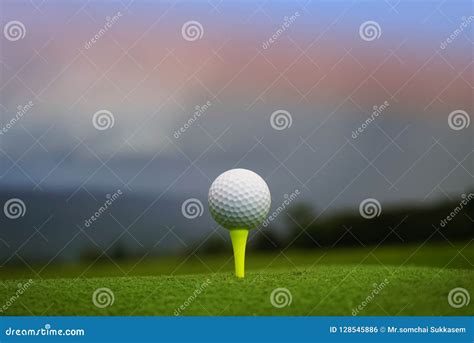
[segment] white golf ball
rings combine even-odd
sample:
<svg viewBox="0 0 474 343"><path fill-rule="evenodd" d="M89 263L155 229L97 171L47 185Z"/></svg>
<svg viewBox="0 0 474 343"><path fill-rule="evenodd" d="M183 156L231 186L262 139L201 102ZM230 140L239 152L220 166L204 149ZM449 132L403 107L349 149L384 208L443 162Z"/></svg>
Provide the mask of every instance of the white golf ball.
<svg viewBox="0 0 474 343"><path fill-rule="evenodd" d="M233 169L225 172L218 176L211 186L209 192L209 209L215 221L225 228L230 229L240 228L253 229L262 223L267 215L270 208L271 198L269 189L266 183L258 174L246 169Z"/></svg>

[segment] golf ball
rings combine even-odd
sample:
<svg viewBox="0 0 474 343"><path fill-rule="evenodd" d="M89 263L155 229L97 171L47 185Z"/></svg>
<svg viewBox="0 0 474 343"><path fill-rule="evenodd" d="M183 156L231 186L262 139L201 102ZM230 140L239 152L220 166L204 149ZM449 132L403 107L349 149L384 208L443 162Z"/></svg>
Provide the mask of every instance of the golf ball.
<svg viewBox="0 0 474 343"><path fill-rule="evenodd" d="M262 223L267 215L270 208L271 200L270 192L266 183L258 174L246 169L231 169L218 176L212 184L209 191L209 209L215 221L223 227L229 229L241 228L252 229L256 227Z"/></svg>

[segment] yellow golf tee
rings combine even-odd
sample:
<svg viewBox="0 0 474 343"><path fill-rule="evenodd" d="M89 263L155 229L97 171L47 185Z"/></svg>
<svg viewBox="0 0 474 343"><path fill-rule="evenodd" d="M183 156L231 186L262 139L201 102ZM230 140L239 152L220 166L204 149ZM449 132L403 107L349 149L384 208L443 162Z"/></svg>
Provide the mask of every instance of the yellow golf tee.
<svg viewBox="0 0 474 343"><path fill-rule="evenodd" d="M243 278L245 273L245 253L246 245L248 234L248 229L231 229L230 234L233 247L235 267L235 275L239 278Z"/></svg>

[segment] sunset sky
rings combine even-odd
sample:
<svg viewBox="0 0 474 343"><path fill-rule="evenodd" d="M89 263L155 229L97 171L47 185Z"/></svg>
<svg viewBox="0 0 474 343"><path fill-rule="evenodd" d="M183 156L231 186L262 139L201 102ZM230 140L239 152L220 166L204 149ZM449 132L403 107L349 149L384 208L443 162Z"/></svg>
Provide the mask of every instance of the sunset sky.
<svg viewBox="0 0 474 343"><path fill-rule="evenodd" d="M18 107L32 101L35 105L1 137L0 171L2 187L33 190L66 189L72 194L79 187L90 189L126 189L132 192L159 192L171 185L168 192L176 196L205 197L209 184L218 174L237 165L257 171L266 178L278 204L284 194L298 188L319 207L331 209L355 205L368 196L376 196L387 202L424 201L461 193L473 185L472 126L458 132L448 127L448 115L457 109L472 114L472 9L467 2L416 1L397 5L379 1L224 1L182 2L166 1L56 2L2 1L2 26L13 20L23 22L26 31L23 39L12 41L1 37L1 119L4 126L14 117ZM104 131L95 129L92 122L94 112L108 110L114 117L114 126ZM291 126L281 131L272 129L270 115L278 109L291 113ZM189 21L198 21L203 28L202 37L191 42L182 37L182 25ZM172 135L192 117L196 107L209 101L212 106L177 139ZM371 114L374 107L386 103L390 105L355 139L350 136ZM380 27L379 37L369 41L361 38L359 28L366 21L375 21ZM295 12L297 17L266 50L262 47ZM88 49L85 45L117 14L119 19ZM443 50L440 46L463 22L468 24Z"/></svg>

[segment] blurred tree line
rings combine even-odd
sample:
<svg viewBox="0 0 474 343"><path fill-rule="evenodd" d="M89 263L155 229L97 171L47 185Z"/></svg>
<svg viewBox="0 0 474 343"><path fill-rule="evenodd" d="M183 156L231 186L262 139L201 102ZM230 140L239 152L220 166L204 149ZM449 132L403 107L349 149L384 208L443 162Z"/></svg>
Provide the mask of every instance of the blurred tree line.
<svg viewBox="0 0 474 343"><path fill-rule="evenodd" d="M307 249L373 245L386 244L399 244L423 242L427 240L431 242L464 241L474 238L474 193L468 193L472 200L468 201L461 205L462 200L442 202L430 207L403 206L397 207L383 207L380 215L371 219L366 219L357 211L345 211L328 216L318 217L317 211L308 204L302 203L294 205L285 213L281 213L284 230L277 230L273 227L260 228L249 241L249 249L263 251L277 251L281 249ZM221 236L228 236L224 233L210 238L197 249L197 253L219 253L228 251L228 242Z"/></svg>
<svg viewBox="0 0 474 343"><path fill-rule="evenodd" d="M319 216L316 210L308 203L299 203L292 206L285 212L280 213L278 220L280 225L263 227L251 231L247 250L266 252L277 252L283 249L299 249L297 250L343 247L357 247L395 244L420 243L425 241L445 243L459 241L466 241L474 238L474 193L468 193L472 198L460 207L462 199L442 202L431 206L419 207L410 205L395 207L382 206L381 214L371 219L366 219L360 214L358 209L342 211L331 215ZM107 257L98 247L89 247L81 252L80 259L84 261L107 261L109 257L116 261L132 259L139 259L142 253L129 251L123 243L119 241L107 251ZM194 246L190 246L186 254L229 254L230 238L223 228L203 242L197 242Z"/></svg>

